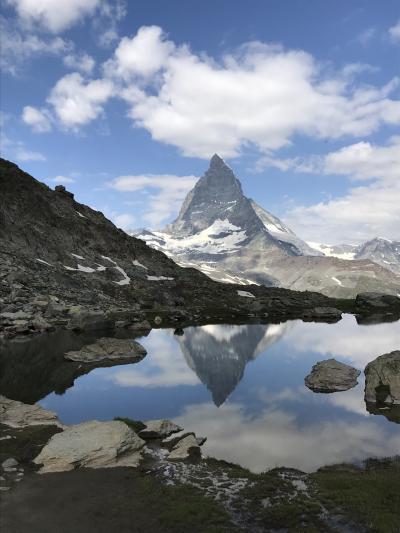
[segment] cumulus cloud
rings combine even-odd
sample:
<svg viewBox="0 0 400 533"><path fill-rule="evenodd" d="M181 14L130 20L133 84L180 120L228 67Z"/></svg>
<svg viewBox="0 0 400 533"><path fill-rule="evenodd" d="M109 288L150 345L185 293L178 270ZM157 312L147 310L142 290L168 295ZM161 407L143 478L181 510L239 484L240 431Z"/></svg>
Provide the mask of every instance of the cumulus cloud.
<svg viewBox="0 0 400 533"><path fill-rule="evenodd" d="M0 66L3 71L16 76L20 74L23 65L34 57L47 55L48 56L59 56L72 50L73 46L71 42L65 40L59 37L44 38L30 33L20 31L10 20L6 20L4 17L0 17L1 45Z"/></svg>
<svg viewBox="0 0 400 533"><path fill-rule="evenodd" d="M126 37L122 38L116 50L113 58L105 64L105 71L108 75L117 76L127 80L137 76L151 76L160 70L166 62L169 55L174 49L173 43L164 40L162 29L156 26L141 27L137 34L132 38Z"/></svg>
<svg viewBox="0 0 400 533"><path fill-rule="evenodd" d="M103 104L111 97L113 90L113 86L111 81L102 79L87 81L78 73L74 72L65 76L59 80L51 92L48 101L53 108L55 114L62 125L68 129L76 130L80 126L93 120L99 116L103 110Z"/></svg>
<svg viewBox="0 0 400 533"><path fill-rule="evenodd" d="M393 42L400 42L400 20L399 20L396 25L392 26L394 27L389 28L389 35Z"/></svg>
<svg viewBox="0 0 400 533"><path fill-rule="evenodd" d="M135 36L121 39L113 55L103 66L104 78L96 82L114 86L113 97L125 99L129 108L128 112L135 126L147 129L155 140L176 146L186 155L208 158L214 151L224 156L237 156L245 146L252 145L265 154L292 143L293 136L300 134L319 139L335 139L351 136L359 137L371 134L384 124L400 124L400 101L392 98L400 84L400 80L395 78L382 87L369 86L357 81L357 76L366 69L371 69L368 65L352 64L335 73L330 72L309 54L300 50L287 50L281 46L256 42L246 43L233 52L214 59L202 53L193 53L187 45L177 45L168 40L159 26L141 27ZM76 126L85 124L84 115L91 121L91 114L84 114Z"/></svg>
<svg viewBox="0 0 400 533"><path fill-rule="evenodd" d="M283 217L303 238L318 242L351 243L364 241L374 236L381 236L399 240L400 215L400 136L395 136L384 146L374 145L365 141L348 146L309 163L308 171L316 171L326 174L344 175L353 180L370 180L368 185L351 188L344 196L309 206L295 206ZM281 163L295 170L302 170L301 166L307 164L296 160L285 160Z"/></svg>
<svg viewBox="0 0 400 533"><path fill-rule="evenodd" d="M399 85L397 78L380 88L354 83L355 76L360 72L360 65L356 69L347 67L335 74L327 73L310 54L300 50L287 50L280 46L257 42L247 43L231 54L227 54L218 59L191 52L187 46L177 46L167 40L159 27L141 28L133 39L124 39L119 46L121 57L114 58L114 73L125 81L135 74L148 75L146 82L128 84L123 95L130 106L130 115L135 124L147 129L156 140L177 146L186 155L205 157L214 152L227 156L236 156L244 146L250 143L262 151L278 149L290 143L293 136L299 133L316 138L338 138L349 135L354 136L367 135L375 131L384 123L400 124L400 101L389 98ZM146 73L138 61L140 46L144 36L151 41L151 47L156 51L154 60Z"/></svg>
<svg viewBox="0 0 400 533"><path fill-rule="evenodd" d="M279 404L266 406L255 415L247 412L244 404L233 402L216 409L211 403L206 403L187 406L182 415L174 419L176 423L201 435L207 435L208 438L203 450L207 455L240 464L254 472L261 472L277 466L293 467L309 472L327 464L358 461L370 457L383 457L397 452L400 441L399 435L387 428L383 430L382 426L374 419L350 420L343 416L343 410L338 407L336 412L329 411L329 420L320 417L306 424L302 423L293 412L280 408ZM305 407L310 408L310 404L298 395L298 400L303 400ZM311 392L308 398L313 397Z"/></svg>
<svg viewBox="0 0 400 533"><path fill-rule="evenodd" d="M123 213L114 216L113 219L114 224L119 228L126 230L132 229L135 222L135 217L130 213Z"/></svg>
<svg viewBox="0 0 400 533"><path fill-rule="evenodd" d="M90 75L95 67L95 61L92 56L91 56L86 53L79 54L69 54L64 57L63 61L64 65L71 69L81 72L81 73Z"/></svg>
<svg viewBox="0 0 400 533"><path fill-rule="evenodd" d="M28 26L39 25L45 29L53 33L57 33L66 30L86 16L93 13L100 4L100 0L70 0L66 1L54 0L7 0L8 4L14 7L21 21Z"/></svg>
<svg viewBox="0 0 400 533"><path fill-rule="evenodd" d="M27 125L31 126L34 131L41 132L47 132L51 130L51 122L48 110L43 110L30 106L26 106L23 108L22 119Z"/></svg>
<svg viewBox="0 0 400 533"><path fill-rule="evenodd" d="M110 187L121 192L137 192L141 191L148 192L149 196L148 200L149 210L143 217L152 227L157 227L178 211L185 196L193 187L198 179L194 176L154 175L131 175L131 176L119 176L109 183Z"/></svg>
<svg viewBox="0 0 400 533"><path fill-rule="evenodd" d="M75 182L75 181L76 180L71 177L60 175L58 175L53 178L52 177L49 181L59 184L69 184Z"/></svg>

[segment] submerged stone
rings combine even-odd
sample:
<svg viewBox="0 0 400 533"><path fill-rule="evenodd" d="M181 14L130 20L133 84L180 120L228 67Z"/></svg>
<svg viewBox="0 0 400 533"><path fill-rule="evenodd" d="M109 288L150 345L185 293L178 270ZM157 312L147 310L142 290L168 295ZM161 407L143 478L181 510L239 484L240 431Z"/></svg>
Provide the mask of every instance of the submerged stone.
<svg viewBox="0 0 400 533"><path fill-rule="evenodd" d="M67 352L64 357L69 360L78 362L91 363L95 363L103 361L117 361L122 360L128 362L135 362L141 360L147 353L144 347L134 340L110 338L103 337L93 344L85 346L79 350Z"/></svg>

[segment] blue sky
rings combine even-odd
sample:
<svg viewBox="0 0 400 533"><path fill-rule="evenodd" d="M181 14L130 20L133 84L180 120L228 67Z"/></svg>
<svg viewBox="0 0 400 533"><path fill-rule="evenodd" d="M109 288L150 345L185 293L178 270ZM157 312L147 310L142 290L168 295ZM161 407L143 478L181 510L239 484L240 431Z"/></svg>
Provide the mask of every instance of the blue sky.
<svg viewBox="0 0 400 533"><path fill-rule="evenodd" d="M35 0L5 0L2 13L2 155L51 186L63 182L78 200L101 210L120 227L162 227L176 215L183 197L207 167L210 156L216 151L227 160L241 180L246 194L287 222L304 239L328 243L357 242L378 236L400 240L400 5L398 0L366 1L308 0L188 1Z"/></svg>

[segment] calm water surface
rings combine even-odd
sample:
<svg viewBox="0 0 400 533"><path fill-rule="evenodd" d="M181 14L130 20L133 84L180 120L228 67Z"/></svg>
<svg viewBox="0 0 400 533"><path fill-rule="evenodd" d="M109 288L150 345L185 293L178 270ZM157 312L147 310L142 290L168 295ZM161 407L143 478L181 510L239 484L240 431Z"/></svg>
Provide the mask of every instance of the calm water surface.
<svg viewBox="0 0 400 533"><path fill-rule="evenodd" d="M379 355L400 348L400 323L359 326L352 316L345 316L342 321L334 325L307 323L296 321L280 325L211 325L186 329L183 336L174 336L172 330L153 330L148 337L139 339L149 353L140 363L97 369L76 379L74 385L61 394L50 393L39 401L42 406L55 411L63 422L70 424L92 419L107 420L120 416L138 419L171 418L186 429L209 438L203 448L205 454L237 463L256 472L277 466L293 467L310 471L327 464L345 461L357 461L374 456L382 457L400 453L400 425L388 420L384 416L368 414L363 399L364 382L362 373L357 387L349 391L331 394L316 394L305 388L304 379L315 362L332 357L363 370L366 364Z"/></svg>

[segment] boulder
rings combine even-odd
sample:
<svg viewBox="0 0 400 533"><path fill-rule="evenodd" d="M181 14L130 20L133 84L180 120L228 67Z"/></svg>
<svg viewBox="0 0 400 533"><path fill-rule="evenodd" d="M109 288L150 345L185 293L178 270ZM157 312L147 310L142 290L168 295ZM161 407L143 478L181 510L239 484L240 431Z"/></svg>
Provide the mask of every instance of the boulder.
<svg viewBox="0 0 400 533"><path fill-rule="evenodd" d="M3 396L0 396L0 419L1 423L15 428L19 428L34 425L55 425L59 427L63 427L55 413L44 409L36 404L30 405L17 401L11 400Z"/></svg>
<svg viewBox="0 0 400 533"><path fill-rule="evenodd" d="M102 422L90 421L81 424L70 426L61 433L53 435L49 441L34 460L35 464L42 465L39 473L58 472L72 470L78 468L105 468L123 466L135 467L140 463L142 449L145 443L136 433L123 422L119 421Z"/></svg>
<svg viewBox="0 0 400 533"><path fill-rule="evenodd" d="M196 438L194 434L190 434L179 440L177 444L173 447L171 451L167 457L168 460L175 461L193 459L199 458L201 455L201 451Z"/></svg>
<svg viewBox="0 0 400 533"><path fill-rule="evenodd" d="M365 375L365 402L372 404L392 406L400 405L400 351L399 350L385 354L378 357L367 365L364 371Z"/></svg>
<svg viewBox="0 0 400 533"><path fill-rule="evenodd" d="M122 339L103 337L98 340L93 344L85 346L79 350L67 352L64 356L66 359L77 362L89 363L108 362L136 362L142 360L147 353L144 347L137 342L129 339Z"/></svg>
<svg viewBox="0 0 400 533"><path fill-rule="evenodd" d="M358 294L356 298L356 304L357 308L378 309L382 309L395 307L400 309L400 298L397 296L383 293L371 292L367 292Z"/></svg>
<svg viewBox="0 0 400 533"><path fill-rule="evenodd" d="M106 316L103 312L99 311L89 311L78 309L73 312L68 324L69 329L77 331L88 331L113 328L114 322Z"/></svg>
<svg viewBox="0 0 400 533"><path fill-rule="evenodd" d="M171 421L164 419L156 420L145 421L144 423L146 427L139 432L139 437L146 439L152 439L159 438L164 439L175 433L182 431L183 429Z"/></svg>
<svg viewBox="0 0 400 533"><path fill-rule="evenodd" d="M346 364L339 362L334 359L331 359L319 362L314 365L310 374L305 379L306 386L315 392L328 393L347 390L357 385L357 379L360 374L360 371Z"/></svg>
<svg viewBox="0 0 400 533"><path fill-rule="evenodd" d="M342 316L342 312L336 308L330 307L314 307L316 308L306 310L303 315L303 321L316 321L329 322L333 323L341 320Z"/></svg>

